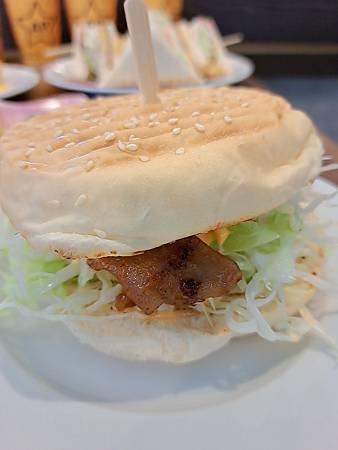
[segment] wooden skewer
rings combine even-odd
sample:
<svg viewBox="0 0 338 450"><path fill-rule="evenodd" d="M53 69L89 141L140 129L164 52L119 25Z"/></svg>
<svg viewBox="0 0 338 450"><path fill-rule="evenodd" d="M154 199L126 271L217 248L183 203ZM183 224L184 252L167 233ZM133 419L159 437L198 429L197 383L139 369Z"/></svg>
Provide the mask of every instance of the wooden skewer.
<svg viewBox="0 0 338 450"><path fill-rule="evenodd" d="M47 57L55 57L68 55L72 53L72 48L70 44L65 44L55 47L49 47L45 49L44 54Z"/></svg>
<svg viewBox="0 0 338 450"><path fill-rule="evenodd" d="M151 37L148 14L145 6L142 0L127 0L124 5L125 12L136 68L139 88L144 98L145 103L151 104L160 102L158 95L159 86Z"/></svg>
<svg viewBox="0 0 338 450"><path fill-rule="evenodd" d="M232 33L234 34L230 34L223 37L223 45L224 47L228 47L242 42L244 39L244 35L241 33Z"/></svg>

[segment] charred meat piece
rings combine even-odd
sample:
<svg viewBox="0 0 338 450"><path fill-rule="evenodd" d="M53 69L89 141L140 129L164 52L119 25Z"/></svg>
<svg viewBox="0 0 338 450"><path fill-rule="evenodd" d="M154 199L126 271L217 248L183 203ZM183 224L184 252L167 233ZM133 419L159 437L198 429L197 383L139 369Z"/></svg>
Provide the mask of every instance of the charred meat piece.
<svg viewBox="0 0 338 450"><path fill-rule="evenodd" d="M145 252L139 255L124 257L106 257L88 260L88 264L95 270L107 270L114 274L118 281L122 285L124 294L146 314L152 314L162 303L180 306L185 305L192 305L207 298L221 296L229 292L234 285L241 279L241 271L233 261L213 250L199 239L195 236L179 240Z"/></svg>

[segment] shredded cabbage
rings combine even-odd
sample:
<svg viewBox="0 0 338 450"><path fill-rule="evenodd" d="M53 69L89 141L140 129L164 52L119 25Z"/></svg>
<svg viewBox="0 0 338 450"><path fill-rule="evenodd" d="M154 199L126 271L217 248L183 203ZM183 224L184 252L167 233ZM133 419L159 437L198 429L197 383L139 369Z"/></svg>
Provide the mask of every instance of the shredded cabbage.
<svg viewBox="0 0 338 450"><path fill-rule="evenodd" d="M296 280L301 280L320 289L325 290L329 288L328 283L305 271L298 257L315 256L315 249L313 245L313 239L323 245L323 232L320 222L309 220L309 216L313 213L314 209L322 203L333 198L337 192L327 195L314 192L310 188L306 188L287 203L276 209L255 219L234 225L228 229L229 234L222 244L217 246L217 250L233 259L237 263L243 274L243 278L238 284L235 292L238 296L234 299L230 296L213 300L212 307L208 303L205 308L210 315L224 315L226 327L238 334L256 333L270 341L282 340L297 341L314 326L308 321L300 311L293 316L288 314L286 302L286 291L290 292ZM199 305L195 306L200 309Z"/></svg>
<svg viewBox="0 0 338 450"><path fill-rule="evenodd" d="M32 249L29 245L19 234L14 232L7 218L2 214L0 218L0 275L1 279L0 288L1 299L0 304L0 310L2 314L11 309L15 309L24 314L54 320L68 315L73 318L80 318L96 311L102 306L113 301L121 291L121 287L116 282L112 274L105 271L96 272L83 260L72 261L63 259L52 252L39 252Z"/></svg>
<svg viewBox="0 0 338 450"><path fill-rule="evenodd" d="M250 220L229 227L223 242L213 242L212 247L234 260L242 271L243 278L229 296L210 299L198 304L194 307L204 313L211 327L216 318L222 318L224 326L236 334L256 333L270 341L296 341L313 327L313 322L308 320L304 309L295 315L288 314L285 300L287 291L291 289L296 280L302 280L324 290L328 287L324 281L308 273L299 261L299 257L314 255L314 247L311 241L321 233L320 227L307 219L315 207L334 196L316 193L306 188L285 204L254 220ZM5 215L0 215L0 314L5 315L14 310L23 314L53 321L80 320L96 321L119 318L113 307L115 298L121 293L121 287L116 281L111 273L104 271L97 272L90 268L85 260L72 261L63 259L51 252L40 252L33 250L21 236L14 232ZM101 308L106 306L105 315L100 314Z"/></svg>

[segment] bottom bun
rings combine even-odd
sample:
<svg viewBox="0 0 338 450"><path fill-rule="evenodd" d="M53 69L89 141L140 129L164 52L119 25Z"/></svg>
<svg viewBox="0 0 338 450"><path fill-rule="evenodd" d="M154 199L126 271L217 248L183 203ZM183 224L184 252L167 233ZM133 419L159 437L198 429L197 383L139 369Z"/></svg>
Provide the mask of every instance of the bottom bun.
<svg viewBox="0 0 338 450"><path fill-rule="evenodd" d="M81 342L89 345L99 351L115 357L131 360L145 361L150 360L156 360L171 363L184 363L200 359L225 346L234 335L230 330L224 329L224 325L218 328L218 331L212 330L204 314L196 312L192 314L188 311L166 311L157 313L148 318L136 312L126 313L120 313L112 318L94 324L87 321L66 322L70 330Z"/></svg>
<svg viewBox="0 0 338 450"><path fill-rule="evenodd" d="M134 310L129 312L112 314L110 308L105 310L97 311L100 316L107 314L107 319L99 320L95 323L85 320L66 322L70 330L81 342L89 345L99 351L111 356L131 360L145 361L154 360L177 364L191 362L202 358L214 352L223 347L234 337L242 336L224 327L224 316L213 316L213 325L212 329L206 315L193 309L170 311L160 311L148 316ZM312 285L303 281L296 281L291 288L285 291L288 313L293 315L297 314L300 308L310 301L315 291ZM315 256L302 261L303 265L308 273L318 276L323 260L323 250L317 247ZM269 315L272 311L270 305L263 314Z"/></svg>

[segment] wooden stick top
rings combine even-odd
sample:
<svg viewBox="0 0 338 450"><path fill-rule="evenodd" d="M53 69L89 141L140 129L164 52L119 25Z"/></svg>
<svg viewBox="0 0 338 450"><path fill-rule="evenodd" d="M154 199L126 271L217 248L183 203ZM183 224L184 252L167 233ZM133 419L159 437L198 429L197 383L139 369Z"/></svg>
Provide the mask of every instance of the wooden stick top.
<svg viewBox="0 0 338 450"><path fill-rule="evenodd" d="M158 97L159 86L150 29L148 14L145 6L142 0L127 0L124 5L129 33L131 41L136 68L139 88L144 98L145 103L149 104L161 102Z"/></svg>

